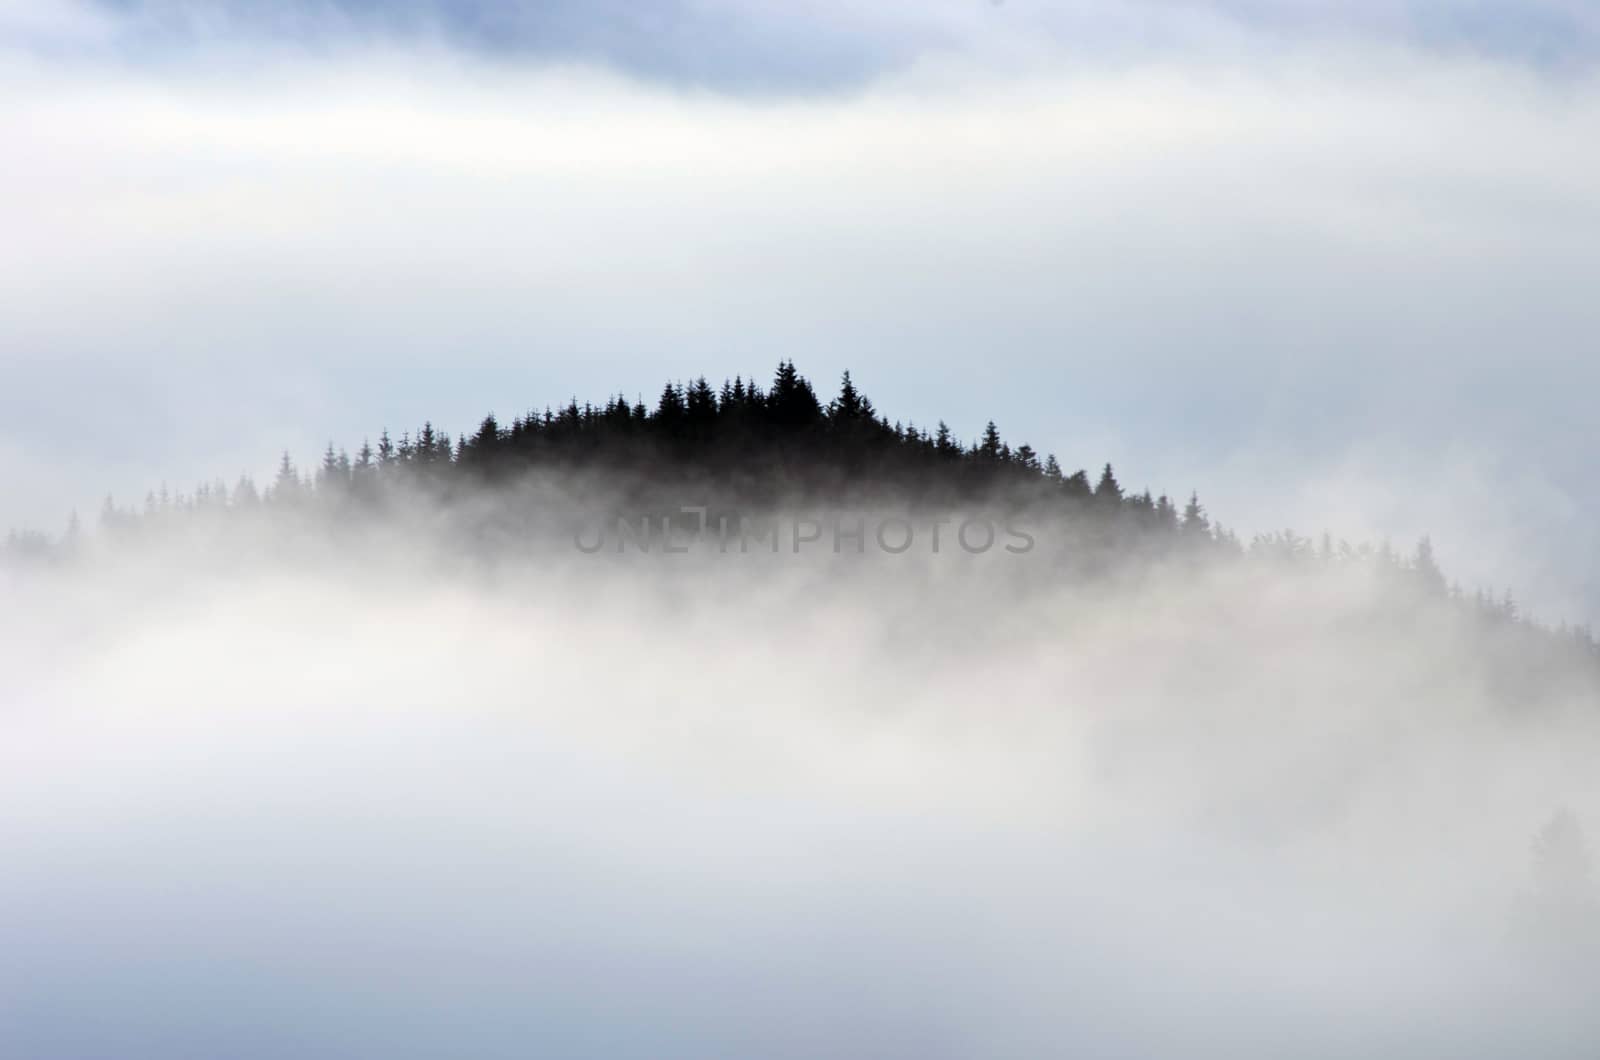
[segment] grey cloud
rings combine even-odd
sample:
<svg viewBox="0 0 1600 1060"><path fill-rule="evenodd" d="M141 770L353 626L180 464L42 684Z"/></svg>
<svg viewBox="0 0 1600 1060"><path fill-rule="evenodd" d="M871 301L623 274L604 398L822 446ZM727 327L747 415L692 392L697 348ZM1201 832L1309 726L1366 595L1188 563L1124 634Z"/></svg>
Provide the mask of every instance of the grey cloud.
<svg viewBox="0 0 1600 1060"><path fill-rule="evenodd" d="M353 41L429 39L499 60L597 63L649 80L737 93L802 94L855 88L932 55L988 56L1002 62L1043 49L1082 62L1128 61L1209 52L1230 59L1245 49L1306 46L1337 39L1478 55L1551 70L1587 68L1600 52L1600 18L1589 5L1563 0L1412 0L1406 3L1267 0L1139 0L1124 4L1022 0L931 0L863 5L833 1L797 6L758 0L667 0L646 4L609 0L498 3L489 0L98 0L114 19L117 46L132 57L173 57L220 42L253 42L316 48L343 46Z"/></svg>
<svg viewBox="0 0 1600 1060"><path fill-rule="evenodd" d="M744 93L760 94L829 91L860 84L906 63L938 40L928 19L891 17L876 24L826 11L819 16L779 5L671 0L646 5L617 0L498 3L487 0L331 0L321 3L226 0L216 3L156 0L108 0L108 6L120 16L123 45L135 54L169 56L199 42L253 39L280 44L335 47L355 41L431 39L484 56L502 60L601 64L644 79Z"/></svg>

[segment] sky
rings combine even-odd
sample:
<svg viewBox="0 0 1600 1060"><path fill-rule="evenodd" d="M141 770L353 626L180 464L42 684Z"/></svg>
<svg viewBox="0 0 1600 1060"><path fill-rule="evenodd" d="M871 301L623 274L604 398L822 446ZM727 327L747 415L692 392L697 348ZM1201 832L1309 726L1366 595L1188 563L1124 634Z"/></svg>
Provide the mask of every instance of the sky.
<svg viewBox="0 0 1600 1060"><path fill-rule="evenodd" d="M0 572L0 1052L30 1057L847 1056L1594 1056L1597 920L1580 837L1558 873L1533 839L1600 813L1592 664L1409 591L1363 564L1175 564L1059 581L1056 552L590 554L532 535L479 551L403 504L355 545L277 504L222 557L202 519L49 569ZM828 392L845 369L890 417L975 438L986 422L1077 469L1112 460L1126 486L1200 496L1230 528L1409 541L1428 532L1447 571L1556 619L1600 616L1589 450L1600 256L1600 16L1579 2L918 2L217 3L0 0L0 524L60 530L71 511L251 472L431 421L446 430L618 391L649 400L667 377L766 375L790 357Z"/></svg>
<svg viewBox="0 0 1600 1060"><path fill-rule="evenodd" d="M889 416L976 437L986 420L1075 469L1113 461L1127 486L1200 496L1232 528L1410 541L1431 533L1446 569L1469 586L1510 587L1548 619L1600 615L1588 422L1600 371L1593 279L1600 264L1600 13L1581 2L975 2L379 3L0 2L0 525L60 529L74 508L91 518L104 498L269 470L286 447L298 460L430 420L452 432L551 403L657 392L666 377L761 375L787 356L828 390L846 367Z"/></svg>

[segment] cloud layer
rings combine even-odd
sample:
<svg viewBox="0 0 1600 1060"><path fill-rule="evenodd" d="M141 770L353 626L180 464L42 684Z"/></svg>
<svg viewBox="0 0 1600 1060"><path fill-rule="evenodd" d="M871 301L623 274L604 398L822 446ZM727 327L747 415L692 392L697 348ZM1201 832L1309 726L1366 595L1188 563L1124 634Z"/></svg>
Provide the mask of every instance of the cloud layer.
<svg viewBox="0 0 1600 1060"><path fill-rule="evenodd" d="M1552 672L1509 710L1473 634L1437 610L1408 611L1358 568L1294 574L1254 565L1082 585L1020 575L1021 556L579 556L474 569L415 548L274 561L233 553L210 575L182 538L165 548L91 557L74 574L11 581L0 625L0 845L11 868L0 882L0 1041L19 1055L440 1056L1035 1056L1046 1053L1221 1056L1591 1055L1596 1035L1580 916L1554 941L1528 929L1530 836L1562 804L1593 820L1596 727L1585 683L1568 698Z"/></svg>
<svg viewBox="0 0 1600 1060"><path fill-rule="evenodd" d="M849 366L891 414L975 435L985 418L1074 467L1114 459L1135 486L1204 491L1218 516L1248 531L1292 523L1304 533L1435 535L1448 565L1470 583L1515 584L1553 614L1592 614L1596 571L1571 526L1596 516L1584 483L1596 313L1585 282L1595 269L1597 95L1591 84L1462 56L1331 43L1263 46L1241 57L1194 52L1075 67L1047 42L1006 71L984 56L923 58L847 96L760 98L664 91L581 63L495 64L413 42L316 55L237 43L155 65L8 52L0 130L18 164L0 175L7 246L0 260L5 369L0 460L17 488L0 501L0 521L58 526L73 506L268 466L283 445L302 456L429 418L458 431L484 414L657 387L666 375L759 373L787 355L823 381Z"/></svg>
<svg viewBox="0 0 1600 1060"><path fill-rule="evenodd" d="M786 356L825 385L846 367L889 415L976 435L986 418L1072 468L1113 459L1126 485L1202 495L1230 526L1435 539L1452 574L1517 590L1546 615L1596 614L1600 579L1586 531L1600 516L1589 486L1600 197L1594 14L1574 4L911 4L444 5L0 3L0 521L60 527L68 509L249 470L431 419L446 429L622 389L648 398L666 376L765 374ZM685 605L683 573L555 565L498 571L495 582L296 565L198 577L181 551L66 582L7 581L0 637L0 951L0 1037L28 1056L831 1055L1372 1055L1422 1047L1451 1055L1593 1055L1594 1017L1517 933L1530 832L1559 804L1596 814L1594 721L1559 698L1517 724L1494 712L1479 653L1430 622L1374 623L1372 585L1357 577L1014 596L969 571L715 573L721 604Z"/></svg>
<svg viewBox="0 0 1600 1060"><path fill-rule="evenodd" d="M230 43L336 49L367 43L431 42L497 61L591 62L658 83L756 95L830 93L859 87L932 56L1065 55L1076 61L1234 54L1263 46L1292 48L1326 41L1420 49L1446 55L1489 57L1552 71L1587 68L1596 58L1600 19L1582 0L1408 0L1398 3L1375 0L1142 0L1114 5L1082 0L1048 3L1031 0L895 0L867 5L818 0L795 6L763 0L663 0L643 6L614 0L492 3L481 0L293 0L104 0L98 3L9 0L11 34L44 49L90 44L116 53L165 59L198 48Z"/></svg>

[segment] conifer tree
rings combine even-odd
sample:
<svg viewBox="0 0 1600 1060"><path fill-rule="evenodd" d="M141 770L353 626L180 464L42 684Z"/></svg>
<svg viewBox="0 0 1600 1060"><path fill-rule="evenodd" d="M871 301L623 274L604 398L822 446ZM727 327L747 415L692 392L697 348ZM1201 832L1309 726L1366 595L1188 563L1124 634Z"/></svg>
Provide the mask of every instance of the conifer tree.
<svg viewBox="0 0 1600 1060"><path fill-rule="evenodd" d="M292 503L299 499L300 481L288 451L283 451L272 489L272 498L276 503Z"/></svg>
<svg viewBox="0 0 1600 1060"><path fill-rule="evenodd" d="M1155 521L1158 528L1165 532L1178 530L1180 526L1179 515L1174 504L1166 494L1162 494L1157 501L1155 507Z"/></svg>
<svg viewBox="0 0 1600 1060"><path fill-rule="evenodd" d="M682 436L686 414L686 405L681 388L674 382L669 381L665 384L653 417L653 423L661 434L669 438L678 438Z"/></svg>
<svg viewBox="0 0 1600 1060"><path fill-rule="evenodd" d="M1191 492L1191 496L1183 511L1180 529L1184 536L1191 539L1209 537L1211 533L1210 522L1203 507L1199 501L1197 492Z"/></svg>
<svg viewBox="0 0 1600 1060"><path fill-rule="evenodd" d="M1120 504L1123 497L1123 491L1115 476L1112 465L1108 462L1104 466L1100 479L1095 488L1094 493L1095 500L1101 504L1113 506Z"/></svg>
<svg viewBox="0 0 1600 1060"><path fill-rule="evenodd" d="M976 452L982 459L993 462L1000 462L1002 455L1002 441L995 422L991 419L986 425L981 440L976 448Z"/></svg>
<svg viewBox="0 0 1600 1060"><path fill-rule="evenodd" d="M863 415L863 402L852 381L850 372L846 370L843 374L839 396L830 405L830 416L836 420L848 422L860 419Z"/></svg>
<svg viewBox="0 0 1600 1060"><path fill-rule="evenodd" d="M697 440L705 440L710 437L714 429L718 414L718 409L716 397L705 377L701 376L693 381L686 394L684 411L687 430L689 435Z"/></svg>
<svg viewBox="0 0 1600 1060"><path fill-rule="evenodd" d="M811 427L819 421L822 415L822 408L810 383L796 371L792 360L785 360L778 366L772 388L766 400L769 422L784 431L798 431Z"/></svg>
<svg viewBox="0 0 1600 1060"><path fill-rule="evenodd" d="M331 495L341 492L345 483L344 474L348 466L348 457L344 461L345 468L341 469L340 456L330 439L327 445L321 464L316 473L316 487L319 492Z"/></svg>
<svg viewBox="0 0 1600 1060"><path fill-rule="evenodd" d="M467 447L470 454L469 461L481 468L486 467L494 460L501 441L501 430L495 417L491 411L483 419Z"/></svg>
<svg viewBox="0 0 1600 1060"><path fill-rule="evenodd" d="M1412 568L1419 585L1427 592L1437 595L1443 595L1446 591L1446 580L1436 561L1430 538L1424 535L1418 542L1412 564Z"/></svg>

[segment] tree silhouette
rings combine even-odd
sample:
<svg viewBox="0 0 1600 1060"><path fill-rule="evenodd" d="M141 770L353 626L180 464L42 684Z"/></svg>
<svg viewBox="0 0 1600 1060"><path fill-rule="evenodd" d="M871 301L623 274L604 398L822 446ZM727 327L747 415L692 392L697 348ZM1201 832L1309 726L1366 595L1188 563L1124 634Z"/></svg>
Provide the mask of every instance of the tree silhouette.
<svg viewBox="0 0 1600 1060"><path fill-rule="evenodd" d="M1404 560L1388 545L1355 547L1324 534L1320 547L1288 530L1256 536L1246 550L1235 533L1212 520L1194 492L1179 512L1168 495L1127 494L1108 462L1094 485L1082 468L1068 473L1053 453L1042 460L1030 444L1009 445L992 419L969 449L962 446L944 419L930 431L882 417L846 370L835 398L824 407L790 358L778 363L769 391L741 373L715 390L703 375L664 384L653 408L620 392L598 405L571 397L563 406L513 417L508 429L491 411L456 443L430 420L394 439L384 428L375 447L363 440L354 461L330 440L308 482L285 450L269 487L261 492L246 473L230 493L222 482L203 484L190 496L162 487L126 512L108 497L98 523L114 534L174 525L197 512L212 520L247 519L262 503L306 517L321 509L342 518L381 518L398 511L386 498L407 499L407 488L423 484L428 502L449 505L481 488L516 483L521 473L551 467L567 474L614 473L626 476L633 497L681 503L691 490L722 491L725 505L869 497L912 504L995 503L1021 505L1071 531L1090 529L1078 542L1083 548L1159 552L1204 542L1206 556L1220 560L1248 555L1298 567L1361 563L1457 605L1461 613L1488 627L1526 632L1544 630L1523 613L1508 589L1500 596L1450 586L1438 565L1431 540L1424 537ZM1600 660L1593 633L1586 626L1548 631L1565 649ZM38 555L40 539L64 552L68 535L55 539L20 531L6 556ZM1094 569L1092 557L1082 556L1075 569Z"/></svg>
<svg viewBox="0 0 1600 1060"><path fill-rule="evenodd" d="M1197 492L1191 492L1191 496L1184 509L1179 527L1184 537L1191 539L1209 538L1211 532L1211 525L1204 508L1199 501Z"/></svg>
<svg viewBox="0 0 1600 1060"><path fill-rule="evenodd" d="M301 483L289 453L285 450L281 456L280 462L272 488L273 501L283 504L292 504L298 501L301 490Z"/></svg>
<svg viewBox="0 0 1600 1060"><path fill-rule="evenodd" d="M776 372L773 385L766 402L769 421L779 430L792 433L811 427L819 421L822 415L821 406L810 383L798 373L791 359L781 362Z"/></svg>
<svg viewBox="0 0 1600 1060"><path fill-rule="evenodd" d="M1094 499L1103 506L1114 506L1119 505L1123 497L1123 489L1116 479L1112 465L1108 462L1104 466L1099 480L1094 489Z"/></svg>

